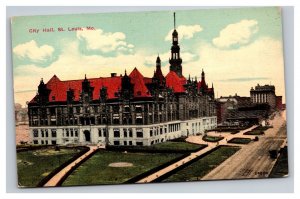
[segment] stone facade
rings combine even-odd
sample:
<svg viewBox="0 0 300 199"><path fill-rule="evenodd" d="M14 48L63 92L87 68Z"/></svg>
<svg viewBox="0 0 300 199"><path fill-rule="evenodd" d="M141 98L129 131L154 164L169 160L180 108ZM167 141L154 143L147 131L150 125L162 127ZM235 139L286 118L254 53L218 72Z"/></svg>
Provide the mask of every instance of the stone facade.
<svg viewBox="0 0 300 199"><path fill-rule="evenodd" d="M186 78L182 75L182 70L177 30L175 28L172 37L172 43L170 65L170 71L165 77L161 70L161 59L157 56L155 72L152 77L145 77L135 68L128 76L126 70L124 75L117 76L114 72L110 77L95 78L78 80L62 81L55 75L45 84L42 79L38 87L38 94L28 103L28 109L31 140L35 144L83 144L90 143L95 144L99 143L111 145L150 145L174 139L183 136L194 135L216 127L217 120L213 85L210 89L205 81L205 74L202 69L201 80Z"/></svg>

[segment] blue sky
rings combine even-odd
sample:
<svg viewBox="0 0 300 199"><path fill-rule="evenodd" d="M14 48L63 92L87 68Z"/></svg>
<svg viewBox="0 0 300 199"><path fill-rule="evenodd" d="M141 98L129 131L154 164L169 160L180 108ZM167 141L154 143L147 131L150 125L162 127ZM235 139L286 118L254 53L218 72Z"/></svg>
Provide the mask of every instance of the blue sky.
<svg viewBox="0 0 300 199"><path fill-rule="evenodd" d="M15 83L15 98L16 102L23 104L34 96L39 81L42 77L47 81L55 74L63 80L83 78L85 73L89 77L107 76L112 72L123 73L125 69L130 72L135 66L146 76L151 76L155 67L155 58L159 52L163 63L163 71L166 76L169 69L168 61L171 43L169 34L173 27L173 10L171 11L121 13L84 14L53 16L38 16L16 17L12 19L12 40ZM203 67L210 85L213 81L217 96L235 94L249 96L249 89L258 83L263 84L271 83L276 85L277 95L284 95L281 19L280 9L273 7L267 8L212 9L181 11L176 11L176 26L178 30L183 62L183 75L199 76ZM68 29L76 27L82 27L84 31L68 31ZM55 32L42 32L42 28L54 28ZM30 33L29 29L39 29L39 33ZM86 26L94 27L96 30L85 30ZM56 31L60 26L66 30L62 32Z"/></svg>

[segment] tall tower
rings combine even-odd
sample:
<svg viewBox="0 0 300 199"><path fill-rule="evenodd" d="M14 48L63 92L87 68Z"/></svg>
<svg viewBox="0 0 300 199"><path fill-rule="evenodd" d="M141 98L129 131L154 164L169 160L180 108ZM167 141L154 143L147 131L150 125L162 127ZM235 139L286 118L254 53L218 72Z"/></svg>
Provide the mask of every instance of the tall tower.
<svg viewBox="0 0 300 199"><path fill-rule="evenodd" d="M171 54L171 58L169 59L170 67L170 71L174 71L179 77L182 77L182 59L180 57L180 46L178 44L178 34L176 30L176 22L175 11L174 13L174 30L172 34L172 41Z"/></svg>

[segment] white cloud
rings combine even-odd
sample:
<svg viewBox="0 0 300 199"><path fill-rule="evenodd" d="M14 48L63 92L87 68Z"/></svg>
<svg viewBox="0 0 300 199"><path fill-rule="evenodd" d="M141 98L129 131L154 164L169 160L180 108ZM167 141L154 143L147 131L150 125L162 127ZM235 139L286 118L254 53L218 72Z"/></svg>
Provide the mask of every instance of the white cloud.
<svg viewBox="0 0 300 199"><path fill-rule="evenodd" d="M276 94L280 95L284 95L284 73L282 51L282 45L280 41L267 37L260 38L248 45L237 49L230 50L220 49L209 43L200 43L198 49L193 50L193 54L188 52L182 52L183 66L183 74L187 77L190 73L192 77L201 75L202 67L206 73L206 79L210 87L213 81L216 93L220 98L220 95L231 95L236 93L243 96L249 96L249 92L250 88L258 83L263 84L269 84L270 82L276 86ZM57 60L45 68L40 67L36 64L19 66L14 68L14 86L16 91L29 90L36 89L42 76L46 82L55 74L62 80L79 79L84 78L84 73L89 78L110 76L111 72L121 73L124 74L125 68L129 74L136 66L144 76L152 77L157 55L150 55L144 52L139 51L132 54L120 54L116 57L106 57L99 55L81 55L78 49L78 42L74 42L67 44ZM160 55L162 61L168 60L162 65L163 74L166 75L169 70L169 65L168 61L171 52L166 52ZM228 82L221 81L227 79L242 78L247 77L251 78L258 77L265 77L270 79L239 82L228 81ZM23 104L34 96L34 91L31 96L24 93L15 94L16 102ZM143 65L147 62L153 67ZM199 56L199 60L194 58Z"/></svg>
<svg viewBox="0 0 300 199"><path fill-rule="evenodd" d="M143 66L146 55L142 52L131 54L120 54L116 57L107 57L99 55L82 55L79 51L79 42L70 42L72 43L65 44L62 53L58 58L58 59L46 67L41 67L37 64L24 65L20 65L14 68L14 89L17 91L32 90L36 89L42 77L46 83L55 73L61 80L79 79L83 79L86 73L88 78L97 77L105 77L110 76L110 73L115 72L118 74L124 74L125 68L129 74L136 66L140 71L141 73L147 77L152 77L153 73L153 67L147 67ZM29 92L32 94L24 93L19 93L15 95L15 101L24 105L26 101L30 101L34 96L36 92Z"/></svg>
<svg viewBox="0 0 300 199"><path fill-rule="evenodd" d="M37 41L32 40L26 43L17 45L14 49L13 47L13 51L18 57L23 58L29 58L31 61L36 62L46 61L47 59L51 57L54 51L54 48L51 46L47 45L43 45L39 47L36 42Z"/></svg>
<svg viewBox="0 0 300 199"><path fill-rule="evenodd" d="M84 29L83 31L77 31L77 38L86 42L86 46L88 50L98 50L101 52L107 53L110 52L115 51L117 50L122 52L126 51L131 52L134 47L134 45L130 44L129 44L124 40L126 40L126 36L124 33L120 32L113 32L115 33L109 32L105 32L101 29L91 30Z"/></svg>
<svg viewBox="0 0 300 199"><path fill-rule="evenodd" d="M176 29L178 33L178 38L179 40L184 39L189 39L193 38L194 34L198 32L200 32L204 29L199 25L181 25L176 28ZM165 41L171 41L172 37L173 30L174 29L170 30L166 37L165 36Z"/></svg>
<svg viewBox="0 0 300 199"><path fill-rule="evenodd" d="M236 49L227 50L218 48L208 43L201 43L198 48L194 53L199 55L199 61L191 62L187 65L183 65L183 71L185 76L194 74L200 77L202 67L206 73L206 79L210 86L213 81L214 86L219 95L231 95L236 93L243 96L250 96L249 89L258 83L263 84L274 84L276 88L276 94L281 95L285 95L284 80L284 64L282 50L282 44L280 40L276 40L269 37L262 38L259 38L250 44ZM235 81L225 82L221 80L234 79L237 78L254 78L250 81ZM263 80L255 80L256 77L263 77L268 78Z"/></svg>
<svg viewBox="0 0 300 199"><path fill-rule="evenodd" d="M225 28L221 30L219 36L213 39L213 44L218 47L223 48L228 48L234 45L244 45L249 43L253 35L257 33L259 28L258 26L258 22L255 20L242 20L239 22L234 24L230 24L225 27Z"/></svg>

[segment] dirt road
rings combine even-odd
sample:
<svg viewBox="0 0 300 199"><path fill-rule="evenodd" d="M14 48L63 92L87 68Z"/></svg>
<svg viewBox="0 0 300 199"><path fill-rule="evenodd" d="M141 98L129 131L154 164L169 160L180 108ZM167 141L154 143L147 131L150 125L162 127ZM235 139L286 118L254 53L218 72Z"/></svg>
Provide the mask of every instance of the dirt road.
<svg viewBox="0 0 300 199"><path fill-rule="evenodd" d="M285 117L285 110L280 114L278 113L271 122L274 128L271 128L266 131L264 136L260 136L260 140L257 142L252 142L247 145L243 147L235 154L229 158L201 179L202 180L232 179L255 178L264 178L268 177L276 161L269 157L269 149L275 147L279 147L285 144L287 137L285 125L286 124Z"/></svg>

